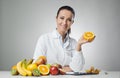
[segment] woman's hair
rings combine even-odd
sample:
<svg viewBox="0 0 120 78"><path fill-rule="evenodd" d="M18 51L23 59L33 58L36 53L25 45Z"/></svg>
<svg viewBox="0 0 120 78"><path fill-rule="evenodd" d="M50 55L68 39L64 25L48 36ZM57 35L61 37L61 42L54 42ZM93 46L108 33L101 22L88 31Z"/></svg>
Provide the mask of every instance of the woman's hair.
<svg viewBox="0 0 120 78"><path fill-rule="evenodd" d="M65 9L66 10L70 11L71 12L72 12L74 18L75 16L75 12L73 8L69 6L63 6L59 8L57 12L57 18L58 16L60 11Z"/></svg>
<svg viewBox="0 0 120 78"><path fill-rule="evenodd" d="M63 6L59 8L57 12L57 16L55 17L58 17L60 11L65 9L66 10L70 11L73 15L73 19L75 16L75 12L73 8L69 6ZM71 27L68 31L68 34L72 33L71 32Z"/></svg>

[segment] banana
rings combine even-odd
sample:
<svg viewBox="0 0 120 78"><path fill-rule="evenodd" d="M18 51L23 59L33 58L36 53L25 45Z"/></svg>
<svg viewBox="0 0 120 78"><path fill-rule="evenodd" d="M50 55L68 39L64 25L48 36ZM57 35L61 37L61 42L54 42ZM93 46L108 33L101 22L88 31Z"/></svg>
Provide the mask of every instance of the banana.
<svg viewBox="0 0 120 78"><path fill-rule="evenodd" d="M32 76L32 72L26 69L26 61L22 63L22 69L26 72L28 76Z"/></svg>
<svg viewBox="0 0 120 78"><path fill-rule="evenodd" d="M27 76L27 74L23 69L22 64L24 60L20 61L17 63L17 69L20 75L25 76Z"/></svg>
<svg viewBox="0 0 120 78"><path fill-rule="evenodd" d="M34 59L29 59L26 63L27 67L29 64L32 64L33 60Z"/></svg>

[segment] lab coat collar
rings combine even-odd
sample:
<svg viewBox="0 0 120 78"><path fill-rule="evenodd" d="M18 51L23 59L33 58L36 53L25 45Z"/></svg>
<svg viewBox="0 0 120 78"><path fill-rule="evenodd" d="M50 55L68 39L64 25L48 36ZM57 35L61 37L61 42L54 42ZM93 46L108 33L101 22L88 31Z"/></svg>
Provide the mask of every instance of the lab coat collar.
<svg viewBox="0 0 120 78"><path fill-rule="evenodd" d="M66 48L70 43L70 39L69 34L67 34L64 42L64 48ZM54 30L52 33L53 38L55 39L59 39L61 36L57 30ZM62 38L61 37L61 39L62 39Z"/></svg>
<svg viewBox="0 0 120 78"><path fill-rule="evenodd" d="M54 30L52 33L53 38L59 38L61 36L58 32L57 30Z"/></svg>

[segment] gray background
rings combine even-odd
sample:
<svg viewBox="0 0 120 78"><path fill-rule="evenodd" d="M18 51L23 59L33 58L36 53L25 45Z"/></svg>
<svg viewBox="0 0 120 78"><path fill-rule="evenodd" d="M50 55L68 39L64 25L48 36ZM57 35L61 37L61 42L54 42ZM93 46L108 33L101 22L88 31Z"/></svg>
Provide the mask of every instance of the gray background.
<svg viewBox="0 0 120 78"><path fill-rule="evenodd" d="M73 7L75 9L76 15L74 24L72 26L72 30L71 37L74 37L77 41L81 35L86 31L92 31L96 34L96 38L94 42L83 45L83 52L86 62L85 67L83 68L87 68L91 66L94 66L103 70L115 70L120 71L120 61L119 63L120 57L120 30L120 0L0 0L0 70L9 70L11 66L15 64L19 61L25 58L29 59L33 57L35 47L37 40L40 35L45 33L50 32L56 28L56 22L55 20L57 9L63 5L69 5Z"/></svg>

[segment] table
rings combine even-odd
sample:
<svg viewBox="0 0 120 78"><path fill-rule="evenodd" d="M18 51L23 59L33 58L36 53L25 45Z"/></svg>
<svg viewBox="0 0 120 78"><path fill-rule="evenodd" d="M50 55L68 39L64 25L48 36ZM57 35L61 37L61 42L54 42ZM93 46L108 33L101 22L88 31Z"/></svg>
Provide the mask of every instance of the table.
<svg viewBox="0 0 120 78"><path fill-rule="evenodd" d="M76 75L78 76L72 75L61 75L51 76L53 75L43 76L38 77L30 76L22 76L18 75L16 76L12 76L10 73L10 71L0 71L0 78L120 78L120 71L101 71L99 74L95 75Z"/></svg>

